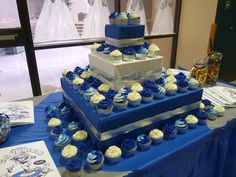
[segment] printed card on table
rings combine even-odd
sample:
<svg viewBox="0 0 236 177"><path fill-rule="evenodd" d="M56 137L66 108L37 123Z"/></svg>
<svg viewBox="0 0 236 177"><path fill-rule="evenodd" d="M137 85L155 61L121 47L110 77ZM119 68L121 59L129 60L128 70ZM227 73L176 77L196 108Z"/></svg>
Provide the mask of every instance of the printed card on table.
<svg viewBox="0 0 236 177"><path fill-rule="evenodd" d="M54 163L44 142L45 141L40 141L36 142L30 143L9 147L0 149L0 177L22 177L20 176L29 177L59 177L61 176L56 167Z"/></svg>
<svg viewBox="0 0 236 177"><path fill-rule="evenodd" d="M31 101L21 101L17 102L0 102L0 113L4 113L9 116L9 117L11 121L11 126L25 125L28 124L34 124L34 111L33 102Z"/></svg>

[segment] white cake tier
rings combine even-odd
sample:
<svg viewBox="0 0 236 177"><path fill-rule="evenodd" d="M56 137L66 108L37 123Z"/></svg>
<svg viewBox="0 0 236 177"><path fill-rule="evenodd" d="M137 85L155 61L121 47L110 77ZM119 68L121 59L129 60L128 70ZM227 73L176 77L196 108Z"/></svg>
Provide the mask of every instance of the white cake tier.
<svg viewBox="0 0 236 177"><path fill-rule="evenodd" d="M162 56L158 56L153 58L147 58L142 60L124 61L118 63L114 63L107 58L106 59L101 56L95 55L90 54L89 56L90 68L92 72L93 75L98 78L103 82L108 84L114 89L118 89L124 86L130 86L136 82L141 82L144 80L154 80L161 75L162 68L163 62L163 58Z"/></svg>

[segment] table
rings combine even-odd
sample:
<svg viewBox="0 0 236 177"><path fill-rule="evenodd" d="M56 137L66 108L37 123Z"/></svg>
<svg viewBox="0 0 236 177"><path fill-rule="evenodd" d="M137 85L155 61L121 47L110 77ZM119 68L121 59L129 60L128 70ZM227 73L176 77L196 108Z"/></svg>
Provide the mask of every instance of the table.
<svg viewBox="0 0 236 177"><path fill-rule="evenodd" d="M236 168L234 168L236 161L236 119L233 119L224 126L224 123L236 116L236 109L230 109L226 111L225 116L214 121L208 121L208 126L200 126L195 130L189 130L187 134L178 136L173 140L164 142L160 145L154 146L149 150L145 152L138 152L134 157L127 159L116 165L112 166L104 165L101 171L91 173L83 172L83 176L136 176L155 176L159 177L163 176L172 177L186 177L184 176L203 177L236 177ZM44 139L51 154L60 172L63 174L64 168L58 162L60 154L52 151L52 143L48 138L47 126L43 116L43 109L49 104L55 104L61 100L61 93L57 93L46 96L36 97L32 99L36 105L46 97L47 98L36 107L35 118L36 120L35 125L31 125L13 128L10 137L6 143L0 146L0 147L4 147L28 142L30 140L35 141Z"/></svg>

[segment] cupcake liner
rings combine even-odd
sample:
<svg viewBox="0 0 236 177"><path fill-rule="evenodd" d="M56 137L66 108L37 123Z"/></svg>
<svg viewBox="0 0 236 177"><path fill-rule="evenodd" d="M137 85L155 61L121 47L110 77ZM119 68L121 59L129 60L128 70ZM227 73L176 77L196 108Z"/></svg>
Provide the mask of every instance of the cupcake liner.
<svg viewBox="0 0 236 177"><path fill-rule="evenodd" d="M217 112L217 116L220 117L224 117L224 112Z"/></svg>
<svg viewBox="0 0 236 177"><path fill-rule="evenodd" d="M112 107L108 109L98 109L98 110L100 114L106 116L111 114L112 113L113 107Z"/></svg>
<svg viewBox="0 0 236 177"><path fill-rule="evenodd" d="M67 162L72 160L78 158L78 154L77 153L74 157L68 158L61 156L60 159L59 159L61 164L66 164Z"/></svg>
<svg viewBox="0 0 236 177"><path fill-rule="evenodd" d="M143 95L142 100L142 102L147 103L148 103L152 102L153 98L153 96L148 97L144 97Z"/></svg>
<svg viewBox="0 0 236 177"><path fill-rule="evenodd" d="M134 156L136 152L136 149L138 148L136 148L130 151L122 151L122 155L124 158L128 158Z"/></svg>
<svg viewBox="0 0 236 177"><path fill-rule="evenodd" d="M142 59L146 59L148 54L147 53L143 54L139 53L136 53L136 58L137 60Z"/></svg>
<svg viewBox="0 0 236 177"><path fill-rule="evenodd" d="M115 56L110 56L110 61L114 63L120 63L122 60L122 56L118 56L114 57Z"/></svg>
<svg viewBox="0 0 236 177"><path fill-rule="evenodd" d="M184 128L176 126L177 130L178 135L179 134L183 134L187 132L188 126L184 127Z"/></svg>
<svg viewBox="0 0 236 177"><path fill-rule="evenodd" d="M145 144L137 143L140 151L144 151L149 149L151 146L151 142L152 144L151 140L149 143Z"/></svg>
<svg viewBox="0 0 236 177"><path fill-rule="evenodd" d="M153 93L153 98L158 99L162 99L166 96L164 95L162 95L158 93L154 92Z"/></svg>
<svg viewBox="0 0 236 177"><path fill-rule="evenodd" d="M118 25L127 25L128 21L128 19L117 19L119 18L115 19L115 24Z"/></svg>
<svg viewBox="0 0 236 177"><path fill-rule="evenodd" d="M125 103L121 104L122 103L117 104L113 102L114 108L117 110L125 110L127 108L128 102L127 100Z"/></svg>
<svg viewBox="0 0 236 177"><path fill-rule="evenodd" d="M156 145L161 144L163 140L163 138L156 139L151 137L150 137L152 141L153 144Z"/></svg>
<svg viewBox="0 0 236 177"><path fill-rule="evenodd" d="M64 177L78 177L82 176L82 170L80 169L76 170L78 171L72 172L67 170L61 175Z"/></svg>
<svg viewBox="0 0 236 177"><path fill-rule="evenodd" d="M135 60L135 55L125 55L124 53L123 58L123 60L126 61L131 61Z"/></svg>
<svg viewBox="0 0 236 177"><path fill-rule="evenodd" d="M103 157L101 162L97 164L93 164L87 163L87 166L89 170L97 171L97 170L101 169L102 166L104 162L104 157Z"/></svg>
<svg viewBox="0 0 236 177"><path fill-rule="evenodd" d="M176 95L176 90L166 90L166 95L168 96L172 96Z"/></svg>
<svg viewBox="0 0 236 177"><path fill-rule="evenodd" d="M129 18L129 24L134 25L139 25L140 23L140 18Z"/></svg>
<svg viewBox="0 0 236 177"><path fill-rule="evenodd" d="M159 52L158 51L154 52L149 51L148 54L149 59L150 58L154 58L157 57Z"/></svg>
<svg viewBox="0 0 236 177"><path fill-rule="evenodd" d="M191 85L189 83L189 85L188 89L191 90L196 90L198 87L199 86Z"/></svg>
<svg viewBox="0 0 236 177"><path fill-rule="evenodd" d="M188 127L189 129L193 129L197 128L197 123L193 124L188 123Z"/></svg>
<svg viewBox="0 0 236 177"><path fill-rule="evenodd" d="M214 115L208 114L208 119L211 120L215 120L216 119L216 115Z"/></svg>
<svg viewBox="0 0 236 177"><path fill-rule="evenodd" d="M174 139L176 137L177 133L176 131L175 133L169 134L164 134L164 138L167 140Z"/></svg>
<svg viewBox="0 0 236 177"><path fill-rule="evenodd" d="M115 164L120 162L121 158L121 156L114 158L110 158L106 156L105 155L106 161L108 164Z"/></svg>
<svg viewBox="0 0 236 177"><path fill-rule="evenodd" d="M207 123L207 119L198 119L198 123L201 125L205 125Z"/></svg>
<svg viewBox="0 0 236 177"><path fill-rule="evenodd" d="M177 90L179 93L183 93L187 92L188 88L189 87L179 87L178 85L178 90Z"/></svg>
<svg viewBox="0 0 236 177"><path fill-rule="evenodd" d="M141 104L141 100L131 101L130 99L128 102L129 106L134 107L136 107L140 105Z"/></svg>

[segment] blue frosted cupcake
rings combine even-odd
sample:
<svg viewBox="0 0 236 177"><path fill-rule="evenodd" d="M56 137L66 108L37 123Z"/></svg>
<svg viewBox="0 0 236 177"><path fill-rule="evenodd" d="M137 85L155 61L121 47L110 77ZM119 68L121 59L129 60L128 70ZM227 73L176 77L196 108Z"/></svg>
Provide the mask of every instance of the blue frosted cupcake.
<svg viewBox="0 0 236 177"><path fill-rule="evenodd" d="M177 133L177 129L175 125L173 124L168 123L164 125L162 129L162 130L164 134L164 138L167 139L172 139L176 137Z"/></svg>
<svg viewBox="0 0 236 177"><path fill-rule="evenodd" d="M123 51L123 60L126 61L130 61L134 60L136 56L135 51L134 49L130 48L126 49Z"/></svg>
<svg viewBox="0 0 236 177"><path fill-rule="evenodd" d="M152 102L153 98L153 94L152 90L148 88L144 88L140 93L141 97L142 95L142 100L144 103L148 103Z"/></svg>
<svg viewBox="0 0 236 177"><path fill-rule="evenodd" d="M188 81L186 80L177 80L178 92L182 93L187 92L189 85Z"/></svg>
<svg viewBox="0 0 236 177"><path fill-rule="evenodd" d="M158 78L156 81L155 79L155 84L157 84L159 86L164 87L167 82L166 81L165 77L162 77Z"/></svg>
<svg viewBox="0 0 236 177"><path fill-rule="evenodd" d="M66 171L61 175L64 176L77 177L81 176L81 169L83 165L81 160L79 158L75 158L67 162L66 163L66 167L65 165Z"/></svg>
<svg viewBox="0 0 236 177"><path fill-rule="evenodd" d="M105 99L101 101L97 104L97 109L100 114L106 116L106 115L110 115L112 113L113 107L112 102L110 100L106 99Z"/></svg>
<svg viewBox="0 0 236 177"><path fill-rule="evenodd" d="M179 134L183 134L187 132L188 126L188 124L185 120L179 119L175 121L175 125L177 129L177 133Z"/></svg>
<svg viewBox="0 0 236 177"><path fill-rule="evenodd" d="M91 75L92 76L90 76L84 80L90 84L96 79Z"/></svg>
<svg viewBox="0 0 236 177"><path fill-rule="evenodd" d="M46 117L49 118L57 117L59 115L59 111L57 107L52 105L50 105L46 107L44 111L45 111Z"/></svg>
<svg viewBox="0 0 236 177"><path fill-rule="evenodd" d="M55 140L59 137L59 135L64 133L65 131L62 126L57 126L53 128L52 128L50 132L50 139Z"/></svg>
<svg viewBox="0 0 236 177"><path fill-rule="evenodd" d="M124 157L130 157L134 155L137 148L137 144L135 140L131 139L126 139L122 142L121 146L122 154Z"/></svg>
<svg viewBox="0 0 236 177"><path fill-rule="evenodd" d="M208 118L208 114L206 112L202 111L198 111L195 116L199 119L198 120L199 124L204 125L206 124Z"/></svg>
<svg viewBox="0 0 236 177"><path fill-rule="evenodd" d="M114 164L120 162L122 153L121 149L119 147L112 145L114 146L110 146L105 152L105 157L108 163L110 164Z"/></svg>
<svg viewBox="0 0 236 177"><path fill-rule="evenodd" d="M62 122L64 126L67 126L69 122L74 121L72 120L76 120L76 115L73 109L69 106L66 106L62 108L60 112L60 117L63 122Z"/></svg>
<svg viewBox="0 0 236 177"><path fill-rule="evenodd" d="M118 12L114 12L109 15L109 20L110 24L115 24L115 21L116 17L120 14Z"/></svg>
<svg viewBox="0 0 236 177"><path fill-rule="evenodd" d="M136 140L137 144L139 148L139 150L144 151L144 150L148 150L150 148L152 141L149 136L145 135L146 134L142 134L138 136Z"/></svg>
<svg viewBox="0 0 236 177"><path fill-rule="evenodd" d="M134 92L129 93L127 97L128 98L128 102L129 106L134 107L139 106L141 102L142 97L141 96L138 92L132 91Z"/></svg>
<svg viewBox="0 0 236 177"><path fill-rule="evenodd" d="M217 111L213 108L209 108L211 109L206 109L205 111L208 115L208 119L211 120L215 120L217 116Z"/></svg>
<svg viewBox="0 0 236 177"><path fill-rule="evenodd" d="M149 80L147 80L143 81L143 84L142 84L144 88L149 88L150 89L155 86L155 83Z"/></svg>
<svg viewBox="0 0 236 177"><path fill-rule="evenodd" d="M92 87L96 89L103 83L98 79L95 78L93 82L91 84Z"/></svg>
<svg viewBox="0 0 236 177"><path fill-rule="evenodd" d="M126 109L128 104L127 97L125 94L117 93L114 97L113 102L114 108L118 110L124 110Z"/></svg>
<svg viewBox="0 0 236 177"><path fill-rule="evenodd" d="M204 109L207 110L213 108L213 106L210 100L206 99L205 99L203 100L202 101L203 105L204 103Z"/></svg>
<svg viewBox="0 0 236 177"><path fill-rule="evenodd" d="M74 73L78 76L80 76L84 71L85 70L77 66L74 70Z"/></svg>
<svg viewBox="0 0 236 177"><path fill-rule="evenodd" d="M148 54L148 49L142 46L137 50L136 55L136 59L146 59Z"/></svg>
<svg viewBox="0 0 236 177"><path fill-rule="evenodd" d="M65 134L60 134L58 138L55 140L54 145L54 146L56 149L61 151L64 147L70 144L71 140L69 136Z"/></svg>
<svg viewBox="0 0 236 177"><path fill-rule="evenodd" d="M185 74L181 72L177 74L173 77L175 77L177 81L180 80L186 80L187 78Z"/></svg>
<svg viewBox="0 0 236 177"><path fill-rule="evenodd" d="M103 52L106 47L104 44L102 44L96 49L97 55L102 56L103 56Z"/></svg>
<svg viewBox="0 0 236 177"><path fill-rule="evenodd" d="M163 140L164 135L162 131L158 129L154 129L149 132L149 136L151 139L153 144L160 144Z"/></svg>
<svg viewBox="0 0 236 177"><path fill-rule="evenodd" d="M91 87L89 88L83 92L85 100L90 100L92 96L98 92L95 88Z"/></svg>
<svg viewBox="0 0 236 177"><path fill-rule="evenodd" d="M82 156L82 158L86 158L89 152L92 152L90 151L94 150L94 146L91 141L87 140L83 140L85 141L78 142L77 145L78 148Z"/></svg>
<svg viewBox="0 0 236 177"><path fill-rule="evenodd" d="M85 91L86 90L90 88L90 84L87 82L85 82L79 86L79 91L82 95Z"/></svg>
<svg viewBox="0 0 236 177"><path fill-rule="evenodd" d="M188 128L192 129L196 128L198 123L198 119L193 115L188 115L185 119L185 120L188 124Z"/></svg>
<svg viewBox="0 0 236 177"><path fill-rule="evenodd" d="M103 94L104 95L106 99L113 100L115 95L118 93L117 91L110 89L108 91Z"/></svg>
<svg viewBox="0 0 236 177"><path fill-rule="evenodd" d="M104 157L102 152L100 151L92 150L94 151L89 152L86 159L87 165L89 170L97 171L97 170L101 169L102 166L104 162Z"/></svg>
<svg viewBox="0 0 236 177"><path fill-rule="evenodd" d="M127 13L123 12L121 12L116 16L115 20L115 24L118 25L127 25L128 21Z"/></svg>
<svg viewBox="0 0 236 177"><path fill-rule="evenodd" d="M117 92L127 95L132 92L129 88L125 87L123 87Z"/></svg>
<svg viewBox="0 0 236 177"><path fill-rule="evenodd" d="M154 86L151 88L153 95L153 97L157 99L161 99L165 97L166 93L166 91L164 87L158 86L154 85L156 86Z"/></svg>
<svg viewBox="0 0 236 177"><path fill-rule="evenodd" d="M67 131L68 135L72 135L77 132L77 131L82 129L80 122L76 121L73 121L69 123Z"/></svg>
<svg viewBox="0 0 236 177"><path fill-rule="evenodd" d="M72 85L72 81L77 77L78 77L74 72L70 71L66 74L66 79L68 83Z"/></svg>

